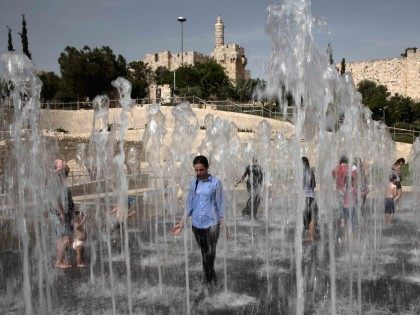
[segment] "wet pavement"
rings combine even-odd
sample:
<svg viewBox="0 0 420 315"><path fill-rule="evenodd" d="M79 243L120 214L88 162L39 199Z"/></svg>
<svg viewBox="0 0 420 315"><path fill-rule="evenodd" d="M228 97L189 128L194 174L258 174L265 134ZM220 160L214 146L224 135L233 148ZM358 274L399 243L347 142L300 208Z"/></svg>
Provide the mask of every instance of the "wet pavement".
<svg viewBox="0 0 420 315"><path fill-rule="evenodd" d="M188 269L190 281L190 308L192 314L294 314L296 309L296 283L293 240L294 232L292 228L280 229L272 222L267 226L263 219L254 224L254 244L251 237L251 222L240 217L237 221L236 243L232 226L229 241L219 240L216 267L219 285L206 295L201 284L201 258L191 232L187 230L189 252L188 257ZM362 312L368 314L420 314L420 211L413 207L396 214L394 225L373 229L373 218L367 215L360 227L363 237L354 243L354 247L334 235L336 278L336 309L339 314ZM52 246L47 268L48 276L42 277L42 284L38 282L38 260L31 249L30 258L32 303L34 313L41 313L48 309L55 314L95 314L112 313L114 296L116 313L128 313L129 305L127 290L127 267L121 247L121 239L116 237L112 243L112 268L114 277L112 289L107 248L102 236L92 232L86 247L86 257L89 267L64 270L52 269L54 252ZM187 313L183 237L172 238L168 233L166 247L164 243L163 224L159 224L159 256L154 241L154 222L145 222L138 228L134 222L129 228L131 283L131 301L133 314L158 314ZM322 229L315 242L303 245L302 271L304 280L305 314L322 314L331 312L331 285L330 262L326 229ZM25 313L25 304L22 293L22 253L13 241L9 249L3 245L0 254L0 273L4 280L0 282L0 313ZM50 296L39 299L40 286L43 293L50 292ZM162 284L159 288L159 266L161 265ZM167 224L166 231L170 230L171 224ZM45 301L45 305L40 304L41 299ZM75 260L70 254L70 262ZM2 230L7 231L6 224Z"/></svg>

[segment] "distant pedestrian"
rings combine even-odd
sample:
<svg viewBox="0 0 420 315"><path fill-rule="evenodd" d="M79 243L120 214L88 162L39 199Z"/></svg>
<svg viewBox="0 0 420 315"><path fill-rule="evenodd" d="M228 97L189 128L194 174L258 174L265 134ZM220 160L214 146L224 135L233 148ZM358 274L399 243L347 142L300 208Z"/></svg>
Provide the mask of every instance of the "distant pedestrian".
<svg viewBox="0 0 420 315"><path fill-rule="evenodd" d="M316 222L317 224L318 209L315 198L315 189L316 185L315 176L312 169L310 167L309 159L306 157L302 157L303 169L303 185L305 196L305 206L303 218L305 230L308 231L304 241L314 241L315 228Z"/></svg>
<svg viewBox="0 0 420 315"><path fill-rule="evenodd" d="M339 163L335 168L332 173L333 176L335 180L335 185L339 207L341 222L340 226L344 228L345 220L343 217L343 209L344 199L347 187L346 182L347 177L350 172L349 166L348 163L348 159L347 157L343 155L340 159Z"/></svg>
<svg viewBox="0 0 420 315"><path fill-rule="evenodd" d="M360 206L363 207L365 203L366 199L367 196L369 192L368 185L368 172L366 166L362 161L361 158L355 158L353 167L352 172L356 178L357 180L357 189L360 194L361 201Z"/></svg>
<svg viewBox="0 0 420 315"><path fill-rule="evenodd" d="M389 175L389 180L386 188L385 205L385 224L387 225L392 224L393 215L395 212L395 199L397 196L397 187L395 183L396 183L397 177L393 174Z"/></svg>
<svg viewBox="0 0 420 315"><path fill-rule="evenodd" d="M397 212L402 210L400 203L400 200L402 196L402 184L401 186L402 179L401 172L401 168L405 163L405 159L403 158L398 158L394 164L391 169L391 174L395 175L396 177L395 182L397 190L397 194L395 198L395 204Z"/></svg>
<svg viewBox="0 0 420 315"><path fill-rule="evenodd" d="M262 184L263 178L263 173L261 167L257 162L257 158L253 158L252 164L247 166L244 173L241 178L236 184L237 186L241 182L248 177L246 184L247 189L249 197L245 206L242 212L242 215L247 215L251 216L251 211L255 220L261 199Z"/></svg>

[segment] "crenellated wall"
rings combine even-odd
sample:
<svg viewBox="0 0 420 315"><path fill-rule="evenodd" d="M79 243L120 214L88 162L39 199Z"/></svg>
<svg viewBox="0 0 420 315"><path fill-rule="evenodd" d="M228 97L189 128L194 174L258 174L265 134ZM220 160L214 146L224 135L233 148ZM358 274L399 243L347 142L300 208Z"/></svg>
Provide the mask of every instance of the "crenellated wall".
<svg viewBox="0 0 420 315"><path fill-rule="evenodd" d="M397 93L401 95L410 97L416 101L420 101L420 52L416 49L407 49L404 56L397 58L354 62L346 64L346 70L351 72L356 85L363 80L370 80L382 85L385 85L392 94Z"/></svg>
<svg viewBox="0 0 420 315"><path fill-rule="evenodd" d="M199 63L203 63L211 59L211 57L201 53L194 51L188 51L183 53L183 58L181 58L181 53L172 53L169 51L163 51L155 53L151 54L146 54L146 55L143 61L154 71L159 67L164 67L172 71L173 71L180 67L182 62L185 65L189 65L193 66Z"/></svg>

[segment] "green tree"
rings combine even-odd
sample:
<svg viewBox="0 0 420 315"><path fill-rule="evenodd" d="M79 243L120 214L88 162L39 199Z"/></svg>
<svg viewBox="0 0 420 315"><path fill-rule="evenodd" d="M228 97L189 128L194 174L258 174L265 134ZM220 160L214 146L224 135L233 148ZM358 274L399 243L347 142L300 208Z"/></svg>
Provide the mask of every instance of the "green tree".
<svg viewBox="0 0 420 315"><path fill-rule="evenodd" d="M182 96L190 96L194 95L200 97L214 99L225 99L233 97L235 95L233 86L229 79L225 73L223 67L218 64L214 61L203 62L195 65L196 66L186 65L181 66L175 71L176 83L176 89L175 94ZM155 72L155 82L160 85L165 84L170 84L173 90L173 72L163 67L158 67Z"/></svg>
<svg viewBox="0 0 420 315"><path fill-rule="evenodd" d="M376 120L380 120L383 116L383 110L386 110L388 103L387 99L390 94L388 91L386 86L382 85L378 86L375 82L368 80L362 80L358 85L358 90L362 95L362 103L369 108L372 112L372 118Z"/></svg>
<svg viewBox="0 0 420 315"><path fill-rule="evenodd" d="M229 79L225 73L223 67L215 62L216 61L212 60L201 64L197 64L196 67L199 73L200 77L200 85L203 91L203 97L213 99L225 99L231 96L233 89L232 85Z"/></svg>
<svg viewBox="0 0 420 315"><path fill-rule="evenodd" d="M152 82L154 78L154 74L152 70L142 61L133 61L128 64L128 78L132 85L132 91L131 98L143 98L147 96L147 91L148 85Z"/></svg>
<svg viewBox="0 0 420 315"><path fill-rule="evenodd" d="M257 79L238 80L235 87L233 88L234 94L234 98L236 101L243 102L249 102L253 97L253 93L255 93L257 87L262 87L263 84L261 80L257 78Z"/></svg>
<svg viewBox="0 0 420 315"><path fill-rule="evenodd" d="M22 15L22 32L18 34L21 36L22 47L23 53L27 55L30 60L31 58L31 54L29 50L28 44L27 31L25 15Z"/></svg>
<svg viewBox="0 0 420 315"><path fill-rule="evenodd" d="M168 70L166 67L159 66L155 71L155 80L156 84L160 85L167 84L173 84L173 72Z"/></svg>
<svg viewBox="0 0 420 315"><path fill-rule="evenodd" d="M342 58L340 72L341 76L342 75L345 73L346 69L346 65L345 58Z"/></svg>
<svg viewBox="0 0 420 315"><path fill-rule="evenodd" d="M419 129L420 127L420 102L413 102L411 105L412 112L414 113L415 121L416 124Z"/></svg>
<svg viewBox="0 0 420 315"><path fill-rule="evenodd" d="M56 94L60 91L61 85L61 81L60 77L53 72L44 72L38 75L42 82L41 98L44 100L49 100L56 99Z"/></svg>
<svg viewBox="0 0 420 315"><path fill-rule="evenodd" d="M10 30L9 26L7 26L8 30L8 51L14 51L14 49L12 41L11 28Z"/></svg>
<svg viewBox="0 0 420 315"><path fill-rule="evenodd" d="M334 64L333 55L333 51L331 43L328 43L327 49L327 53L329 60L330 65L333 65Z"/></svg>
<svg viewBox="0 0 420 315"><path fill-rule="evenodd" d="M403 123L412 123L416 120L415 113L413 109L413 104L414 104L413 100L409 97L404 97L400 95L396 94L390 98L388 104L389 104L387 109L386 124L391 125L398 122Z"/></svg>
<svg viewBox="0 0 420 315"><path fill-rule="evenodd" d="M182 89L183 90L187 89L190 87L199 86L200 84L200 74L197 68L190 65L184 65L175 70L176 82L176 92L174 93L178 94L178 91Z"/></svg>
<svg viewBox="0 0 420 315"><path fill-rule="evenodd" d="M88 97L92 99L98 94L109 93L116 93L110 83L119 76L127 77L127 69L126 60L120 55L116 56L110 47L106 46L99 48L90 49L87 45L82 50L78 50L74 47L67 46L58 59L63 82L63 88L60 94L63 97L74 100L82 100Z"/></svg>
<svg viewBox="0 0 420 315"><path fill-rule="evenodd" d="M197 85L193 86L188 86L177 89L177 93L176 94L183 97L194 96L201 98L203 98L203 91L201 87Z"/></svg>
<svg viewBox="0 0 420 315"><path fill-rule="evenodd" d="M390 96L391 94L384 85L377 85L374 81L364 80L358 83L358 90L362 95L362 103L372 111L372 118L376 120L382 119L385 113L385 123L388 125L392 125L396 123L402 123L411 124L420 122L420 103L414 102L411 98L402 96L397 94Z"/></svg>

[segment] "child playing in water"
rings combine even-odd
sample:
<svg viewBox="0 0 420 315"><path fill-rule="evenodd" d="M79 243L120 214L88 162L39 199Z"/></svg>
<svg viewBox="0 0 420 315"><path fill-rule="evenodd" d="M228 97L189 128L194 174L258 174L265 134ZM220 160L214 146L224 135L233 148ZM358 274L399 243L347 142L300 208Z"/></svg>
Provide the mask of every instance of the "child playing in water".
<svg viewBox="0 0 420 315"><path fill-rule="evenodd" d="M397 176L393 174L392 173L389 177L389 181L387 185L386 191L385 206L385 224L388 225L392 224L392 216L394 212L395 214L395 200L397 197L397 187L395 183L397 180Z"/></svg>
<svg viewBox="0 0 420 315"><path fill-rule="evenodd" d="M86 232L84 226L87 218L83 213L79 211L75 211L75 217L73 222L74 234L74 238L72 246L76 253L76 257L77 267L81 268L87 266L84 262L83 253L84 255L84 244L86 240Z"/></svg>

